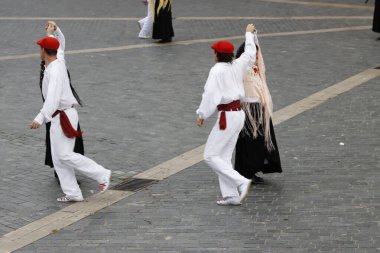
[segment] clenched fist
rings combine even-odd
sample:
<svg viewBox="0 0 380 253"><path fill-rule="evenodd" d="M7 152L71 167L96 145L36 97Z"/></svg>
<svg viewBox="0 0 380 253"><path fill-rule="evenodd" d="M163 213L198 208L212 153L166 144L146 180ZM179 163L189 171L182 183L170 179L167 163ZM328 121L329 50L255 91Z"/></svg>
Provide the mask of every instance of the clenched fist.
<svg viewBox="0 0 380 253"><path fill-rule="evenodd" d="M246 32L252 32L250 33L256 32L256 27L252 24L248 24L246 28Z"/></svg>
<svg viewBox="0 0 380 253"><path fill-rule="evenodd" d="M55 22L53 21L49 21L45 24L45 28L47 36L48 36L52 35L57 28L57 26Z"/></svg>
<svg viewBox="0 0 380 253"><path fill-rule="evenodd" d="M204 123L204 119L200 118L197 118L196 123L198 127L202 127Z"/></svg>
<svg viewBox="0 0 380 253"><path fill-rule="evenodd" d="M41 126L37 121L33 121L30 126L31 129L36 129L40 127Z"/></svg>

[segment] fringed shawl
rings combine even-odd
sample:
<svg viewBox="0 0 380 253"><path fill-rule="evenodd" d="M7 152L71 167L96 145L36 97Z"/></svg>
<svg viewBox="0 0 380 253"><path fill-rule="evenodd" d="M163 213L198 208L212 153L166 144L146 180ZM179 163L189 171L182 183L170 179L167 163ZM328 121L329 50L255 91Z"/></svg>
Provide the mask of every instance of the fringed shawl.
<svg viewBox="0 0 380 253"><path fill-rule="evenodd" d="M248 103L243 104L243 108L246 112L248 116L248 129L244 129L251 135L255 138L260 130L258 125L262 124L264 133L262 133L265 139L266 146L269 151L275 149L271 139L270 130L270 119L272 115L273 111L273 105L271 96L269 90L267 86L265 70L265 66L260 46L259 45L257 40L256 42L258 48L256 65L251 68L245 75L244 80L244 85L245 93L247 98L253 98L258 97L260 101L260 111L256 112L252 112L250 107Z"/></svg>

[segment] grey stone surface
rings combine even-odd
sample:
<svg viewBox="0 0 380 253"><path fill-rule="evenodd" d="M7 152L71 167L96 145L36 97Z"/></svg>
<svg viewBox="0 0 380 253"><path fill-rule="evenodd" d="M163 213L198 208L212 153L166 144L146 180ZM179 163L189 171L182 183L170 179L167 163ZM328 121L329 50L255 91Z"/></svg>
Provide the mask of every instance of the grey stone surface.
<svg viewBox="0 0 380 253"><path fill-rule="evenodd" d="M243 207L220 207L215 204L219 191L216 177L206 164L201 163L151 187L61 231L37 242L17 252L32 252L36 250L45 249L52 252L77 252L94 250L94 252L189 252L376 252L380 245L378 233L379 227L379 157L378 146L379 102L377 98L380 92L377 78L314 109L292 119L276 127L278 141L280 146L285 174L278 175L264 175L268 184L254 187Z"/></svg>
<svg viewBox="0 0 380 253"><path fill-rule="evenodd" d="M293 252L332 252L373 252L380 247L376 233L378 229L378 159L379 149L378 114L379 78L276 128L285 172L283 176L268 176L269 184L254 189L252 196L243 208L221 209L214 204L218 191L215 177L203 163L196 166L60 232L22 250L28 252L132 252ZM204 143L214 119L210 119L204 130L194 127L194 112L200 101L203 86L214 59L208 42L186 46L170 45L165 47L137 49L113 52L70 55L66 57L76 87L86 106L79 109L80 121L84 130L86 154L114 172L114 185L124 178L145 170ZM43 165L45 129L30 131L28 125L42 105L38 85L39 65L38 58L0 61L0 202L0 236L65 207L54 200L61 192L53 177L52 170ZM379 42L375 41L376 34L366 30L334 33L261 38L267 69L268 79L276 110L366 69L379 64ZM256 1L190 1L179 0L173 3L174 16L259 16L372 15L372 11L271 3ZM2 0L0 16L46 16L139 17L145 14L144 6L138 1L67 1L61 2ZM137 26L135 21L59 21L67 39L67 50L153 43L136 39ZM0 56L39 52L33 42L42 35L42 21L0 21ZM176 40L186 40L242 35L246 21L222 20L210 21L174 20ZM370 25L372 20L354 20L272 21L256 20L259 31L265 33ZM79 176L85 196L89 196L98 189L95 183ZM241 40L233 40L237 47Z"/></svg>
<svg viewBox="0 0 380 253"><path fill-rule="evenodd" d="M366 19L352 20L326 20L322 21L310 20L236 20L231 22L231 20L174 20L175 32L175 36L174 41L192 40L211 37L216 38L242 35L247 22L254 22L260 29L260 33L270 33L322 29L352 26L365 26L370 24L370 21ZM142 40L137 37L138 31L137 21L72 21L62 20L59 24L68 40L67 43L67 50L74 50L92 48L114 47L118 46L153 43L151 40ZM5 21L0 20L0 31L8 36L0 41L0 47L4 49L1 56L31 53L36 53L36 47L35 43L40 37L44 36L43 29L44 21ZM13 31L20 29L21 26L24 32L20 34Z"/></svg>
<svg viewBox="0 0 380 253"><path fill-rule="evenodd" d="M371 14L371 10L350 9L299 5L289 4L275 3L253 0L243 0L238 3L228 0L221 0L217 1L211 0L194 0L190 2L186 0L178 0L173 3L174 16L179 16L292 16L329 15L327 16L344 15L366 15ZM107 17L111 16L118 17L137 17L146 15L146 11L140 1L128 0L130 1L114 0L110 3L102 0L84 0L80 1L72 0L65 0L65 2L49 2L41 0L30 0L26 2L22 0L2 0L2 8L0 14L2 16L23 16L32 17L39 16L74 17L78 16L93 17ZM359 4L364 3L360 1L350 0L349 2ZM338 3L347 3L349 1L337 0Z"/></svg>

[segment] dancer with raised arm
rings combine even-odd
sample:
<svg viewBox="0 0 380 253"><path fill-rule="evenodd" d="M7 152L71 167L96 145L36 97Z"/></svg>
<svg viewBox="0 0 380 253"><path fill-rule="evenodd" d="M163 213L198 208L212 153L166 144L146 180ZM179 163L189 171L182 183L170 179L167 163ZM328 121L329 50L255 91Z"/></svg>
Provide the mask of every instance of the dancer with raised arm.
<svg viewBox="0 0 380 253"><path fill-rule="evenodd" d="M54 21L48 21L45 26L46 36L53 37L57 38L60 44L60 49L64 53L57 55L64 61L65 39L64 35L61 30ZM50 134L50 130L51 122L46 122L46 134L45 145L46 149L45 158L45 165L49 166L54 169L54 166L51 154ZM82 137L77 137L75 141L74 152L84 155L84 145ZM42 97L44 103L44 98L42 94L42 84L44 76L45 66L45 62L41 60L40 69L40 79L39 84ZM70 87L74 95L77 100L78 104L82 105L82 103L74 88L71 83L70 74L68 70L68 75L70 83ZM54 171L55 178L59 181L57 173ZM79 123L78 124L78 131L81 131ZM50 23L53 26L49 26ZM78 183L79 185L79 180Z"/></svg>
<svg viewBox="0 0 380 253"><path fill-rule="evenodd" d="M82 132L77 130L78 124L78 113L74 107L78 102L71 89L68 74L63 56L64 54L57 39L52 37L45 37L36 42L40 47L40 55L46 66L42 83L42 90L44 101L43 107L30 125L30 129L37 129L44 123L51 122L50 133L51 150L53 163L61 184L61 188L65 195L56 200L60 202L68 202L83 201L83 196L76 179L74 171L78 171L82 174L98 182L100 192L106 191L109 187L110 183L111 171L104 168L92 160L80 154L74 152L75 139L81 136ZM54 24L48 24L48 30L54 30Z"/></svg>

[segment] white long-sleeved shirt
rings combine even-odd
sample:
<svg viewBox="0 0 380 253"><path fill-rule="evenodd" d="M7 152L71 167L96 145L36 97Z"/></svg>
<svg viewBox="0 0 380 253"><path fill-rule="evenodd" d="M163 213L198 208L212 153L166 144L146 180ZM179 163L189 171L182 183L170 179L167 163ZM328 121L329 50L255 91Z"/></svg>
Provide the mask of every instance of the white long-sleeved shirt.
<svg viewBox="0 0 380 253"><path fill-rule="evenodd" d="M36 116L35 120L40 124L51 121L53 113L57 110L64 110L70 108L78 103L71 91L70 84L65 63L64 55L65 45L65 38L58 26L55 33L55 37L59 40L60 44L57 54L57 59L49 64L46 68L44 72L44 76L42 84L42 93L44 97L45 101L40 113Z"/></svg>
<svg viewBox="0 0 380 253"><path fill-rule="evenodd" d="M60 29L61 28L57 27L56 31L55 31L53 36L59 41L60 45L60 46L57 53L57 58L60 60L65 61L64 55L65 47L65 39L64 35Z"/></svg>
<svg viewBox="0 0 380 253"><path fill-rule="evenodd" d="M243 99L245 96L243 82L244 75L248 67L255 62L256 56L256 48L254 42L255 34L248 32L246 34L245 51L241 56L230 63L216 63L211 69L205 85L201 103L197 111L196 112L200 118L207 119L214 113L219 104L227 104L233 101Z"/></svg>

